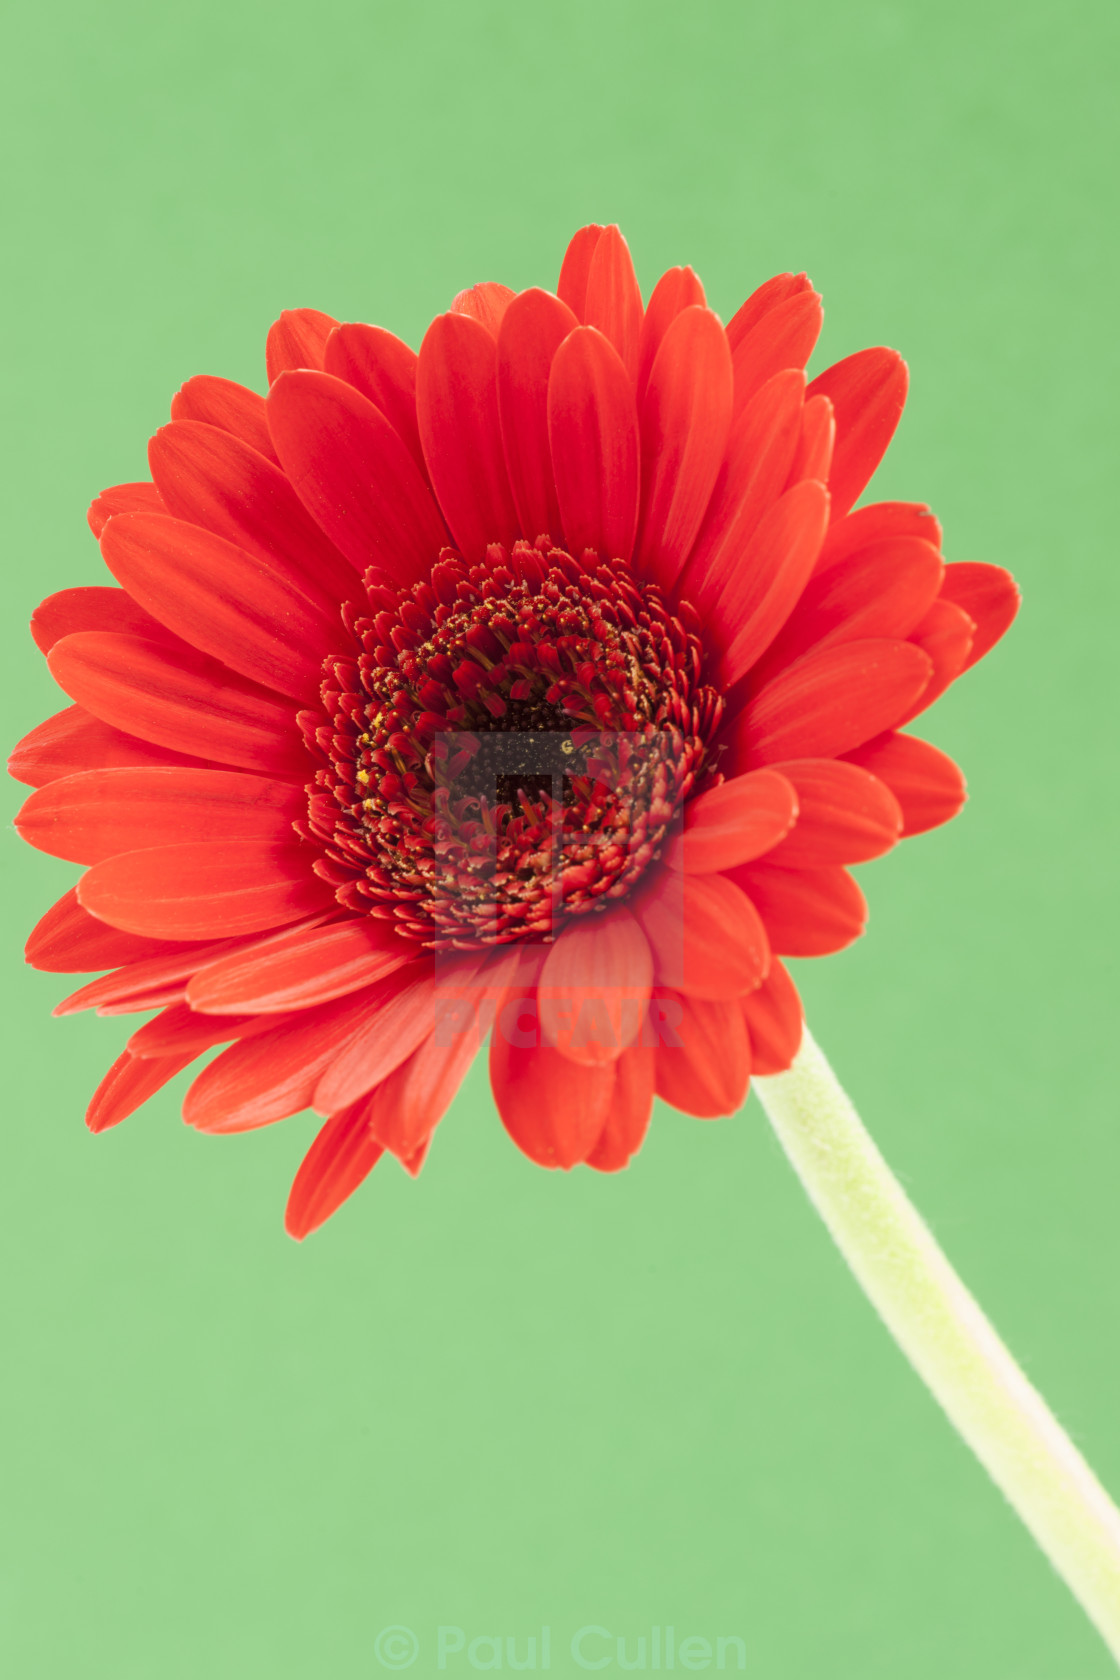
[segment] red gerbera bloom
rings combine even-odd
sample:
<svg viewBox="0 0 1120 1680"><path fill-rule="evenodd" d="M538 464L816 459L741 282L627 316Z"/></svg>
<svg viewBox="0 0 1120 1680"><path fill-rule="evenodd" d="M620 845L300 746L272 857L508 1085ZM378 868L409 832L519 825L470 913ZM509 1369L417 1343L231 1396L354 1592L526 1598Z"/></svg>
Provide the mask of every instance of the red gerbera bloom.
<svg viewBox="0 0 1120 1680"><path fill-rule="evenodd" d="M900 729L991 647L1015 616L1017 591L1002 569L942 562L939 525L925 505L891 502L851 510L887 447L905 401L906 364L886 348L853 355L805 384L822 310L806 276L778 275L759 288L724 328L690 268L666 272L645 307L619 230L592 226L572 239L555 294L480 284L430 326L418 356L389 332L301 309L283 314L267 337L268 399L218 377L189 379L150 446L152 481L104 491L89 518L117 587L70 588L42 603L31 628L73 705L32 732L14 753L13 774L36 787L18 822L32 845L91 867L31 934L28 961L49 971L114 970L68 997L57 1013L159 1011L131 1037L89 1107L94 1131L117 1123L207 1048L233 1041L190 1085L183 1116L211 1133L250 1129L312 1107L327 1117L292 1186L287 1228L301 1236L326 1219L388 1150L413 1172L491 1022L491 1078L500 1115L517 1144L541 1165L619 1169L641 1145L655 1095L698 1117L737 1110L751 1075L788 1067L801 1039L801 1005L780 956L831 953L862 932L866 902L846 868L956 814L965 786L950 759Z"/></svg>

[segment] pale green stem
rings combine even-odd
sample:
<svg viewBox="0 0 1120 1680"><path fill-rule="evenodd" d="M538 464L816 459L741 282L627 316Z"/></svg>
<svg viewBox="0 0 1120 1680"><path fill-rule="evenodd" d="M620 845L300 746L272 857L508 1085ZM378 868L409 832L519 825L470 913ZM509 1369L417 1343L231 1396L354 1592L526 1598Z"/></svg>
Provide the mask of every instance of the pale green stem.
<svg viewBox="0 0 1120 1680"><path fill-rule="evenodd" d="M1045 1403L1012 1358L895 1179L808 1031L789 1072L756 1080L755 1086L781 1143L840 1250L899 1345L1095 1624L1115 1658L1120 1662L1120 1513Z"/></svg>

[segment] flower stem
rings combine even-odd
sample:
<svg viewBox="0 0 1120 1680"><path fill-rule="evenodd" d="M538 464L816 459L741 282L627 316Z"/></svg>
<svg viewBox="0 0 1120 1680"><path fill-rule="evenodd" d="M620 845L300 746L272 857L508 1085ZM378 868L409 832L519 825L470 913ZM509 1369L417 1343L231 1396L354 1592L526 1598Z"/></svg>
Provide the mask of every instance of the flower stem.
<svg viewBox="0 0 1120 1680"><path fill-rule="evenodd" d="M1021 1371L957 1275L889 1169L818 1046L806 1031L801 1050L787 1073L756 1079L755 1086L781 1143L846 1260L895 1339L1093 1621L1114 1656L1120 1662L1120 1513L1046 1404Z"/></svg>

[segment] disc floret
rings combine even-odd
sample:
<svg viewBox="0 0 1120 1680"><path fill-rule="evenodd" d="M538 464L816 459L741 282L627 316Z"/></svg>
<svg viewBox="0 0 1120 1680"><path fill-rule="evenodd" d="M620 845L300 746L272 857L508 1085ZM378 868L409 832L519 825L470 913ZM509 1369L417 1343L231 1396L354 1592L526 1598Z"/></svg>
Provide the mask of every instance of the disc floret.
<svg viewBox="0 0 1120 1680"><path fill-rule="evenodd" d="M367 573L364 601L344 611L355 651L325 661L322 697L327 719L305 714L305 730L322 764L310 805L311 830L324 849L324 865L344 905L393 919L400 930L426 947L460 949L552 935L564 919L604 907L629 893L658 852L685 799L713 773L711 743L723 710L719 694L703 682L703 651L697 625L687 606L671 614L654 585L637 582L625 564L586 550L578 560L543 536L535 544L491 545L483 562L471 565L454 549L443 550L428 579L401 590Z"/></svg>

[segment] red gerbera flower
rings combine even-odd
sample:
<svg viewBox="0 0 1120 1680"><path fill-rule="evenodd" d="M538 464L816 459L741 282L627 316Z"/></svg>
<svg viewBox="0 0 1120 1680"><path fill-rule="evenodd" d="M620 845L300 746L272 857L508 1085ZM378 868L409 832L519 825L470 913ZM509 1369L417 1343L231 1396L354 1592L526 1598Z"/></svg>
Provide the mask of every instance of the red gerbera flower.
<svg viewBox="0 0 1120 1680"><path fill-rule="evenodd" d="M12 773L35 787L18 821L32 845L91 867L31 934L28 961L48 971L113 970L70 996L56 1011L150 1012L93 1097L88 1124L111 1127L211 1046L230 1043L189 1087L183 1116L206 1132L244 1131L312 1107L327 1117L293 1184L287 1228L304 1236L352 1193L386 1149L414 1173L485 1031L497 1108L516 1143L541 1165L619 1169L641 1145L655 1095L698 1117L737 1110L751 1077L788 1067L801 1039L801 1005L781 958L837 951L863 931L866 902L846 868L955 815L965 787L950 759L901 729L1004 633L1018 606L1012 578L995 566L943 563L938 523L925 505L889 501L850 511L887 447L905 401L906 364L886 348L857 353L805 384L822 310L806 276L776 275L723 327L690 268L666 272L645 307L619 230L592 226L572 239L555 294L480 284L430 326L418 356L389 332L300 309L283 314L267 337L268 399L218 377L189 379L150 446L152 481L105 490L89 515L118 585L64 590L36 610L32 632L73 705L34 730L14 752Z"/></svg>

